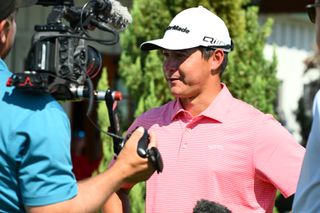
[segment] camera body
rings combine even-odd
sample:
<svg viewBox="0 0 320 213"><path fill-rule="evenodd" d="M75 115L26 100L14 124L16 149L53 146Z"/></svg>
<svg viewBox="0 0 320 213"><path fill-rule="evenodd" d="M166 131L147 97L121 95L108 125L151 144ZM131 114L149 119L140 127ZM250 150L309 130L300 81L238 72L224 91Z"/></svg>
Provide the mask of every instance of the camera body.
<svg viewBox="0 0 320 213"><path fill-rule="evenodd" d="M86 77L84 71L86 70L88 57L87 55L88 49L83 39L73 38L67 37L71 34L66 30L57 28L54 26L36 26L37 33L33 36L33 40L32 42L34 47L29 53L27 59L27 64L26 69L35 71L40 73L44 71L45 72L51 72L55 75L63 79L69 80L76 83L83 84Z"/></svg>
<svg viewBox="0 0 320 213"><path fill-rule="evenodd" d="M33 78L37 81L37 76L41 79L41 83L43 90L39 90L39 87L29 87L29 89L39 92L48 92L53 95L56 99L70 100L77 99L77 95L73 93L72 89L77 87L86 85L86 81L90 78L92 74L100 71L102 61L100 53L95 48L87 45L85 39L72 36L80 34L71 33L65 25L47 25L45 26L36 26L35 28L36 32L33 37L32 44L33 48L29 51L26 63L26 70L31 70L34 74L31 79Z"/></svg>

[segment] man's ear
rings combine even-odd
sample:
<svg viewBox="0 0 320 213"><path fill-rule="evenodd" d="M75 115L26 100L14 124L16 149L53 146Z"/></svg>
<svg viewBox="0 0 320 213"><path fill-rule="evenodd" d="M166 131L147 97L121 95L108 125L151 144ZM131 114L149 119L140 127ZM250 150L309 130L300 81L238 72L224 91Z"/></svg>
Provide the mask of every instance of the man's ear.
<svg viewBox="0 0 320 213"><path fill-rule="evenodd" d="M6 20L1 20L0 23L0 41L2 44L6 42L9 30L10 25L9 21L5 19Z"/></svg>
<svg viewBox="0 0 320 213"><path fill-rule="evenodd" d="M216 70L219 69L222 63L225 56L225 53L220 49L216 49L213 53L211 57L212 62L211 65L212 67L211 68L212 70Z"/></svg>

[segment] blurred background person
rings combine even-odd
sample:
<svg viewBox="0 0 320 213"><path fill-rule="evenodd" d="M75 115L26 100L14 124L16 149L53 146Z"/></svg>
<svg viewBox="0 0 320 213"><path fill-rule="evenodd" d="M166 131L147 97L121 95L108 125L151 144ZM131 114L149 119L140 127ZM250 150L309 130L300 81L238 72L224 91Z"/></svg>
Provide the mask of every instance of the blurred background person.
<svg viewBox="0 0 320 213"><path fill-rule="evenodd" d="M102 158L101 152L97 152L97 153L101 153L97 156L90 156L90 152L85 151L87 146L88 146L87 141L86 132L82 130L78 130L74 132L71 145L71 155L73 167L73 171L75 175L77 180L81 180L92 176L93 172L98 169L100 163Z"/></svg>
<svg viewBox="0 0 320 213"><path fill-rule="evenodd" d="M311 130L309 135L308 140L306 147L306 152L303 163L298 184L296 193L294 198L293 207L293 213L311 213L320 211L320 166L319 164L320 160L320 91L318 91L314 98L313 107L313 117ZM315 23L316 37L316 42L319 50L320 48L320 0L315 0L313 4L307 5L307 11L311 22Z"/></svg>

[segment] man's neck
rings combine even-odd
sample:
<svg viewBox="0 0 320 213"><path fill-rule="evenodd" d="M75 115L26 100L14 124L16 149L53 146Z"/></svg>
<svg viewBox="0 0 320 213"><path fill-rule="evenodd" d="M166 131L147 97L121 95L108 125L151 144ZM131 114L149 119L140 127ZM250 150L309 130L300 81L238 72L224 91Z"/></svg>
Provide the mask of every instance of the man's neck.
<svg viewBox="0 0 320 213"><path fill-rule="evenodd" d="M208 107L214 100L221 90L223 86L219 85L212 88L212 90L204 92L199 95L195 97L185 98L180 98L180 102L182 106L185 110L189 112L194 116L196 116L203 112L204 110L208 108Z"/></svg>

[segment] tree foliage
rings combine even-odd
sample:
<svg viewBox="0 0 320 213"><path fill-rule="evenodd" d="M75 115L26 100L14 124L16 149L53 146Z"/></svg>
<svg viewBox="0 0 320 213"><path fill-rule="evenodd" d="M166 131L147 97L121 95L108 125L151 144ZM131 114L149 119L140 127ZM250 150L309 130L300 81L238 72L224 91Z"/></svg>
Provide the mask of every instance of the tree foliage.
<svg viewBox="0 0 320 213"><path fill-rule="evenodd" d="M234 52L230 54L230 58L228 66L223 78L225 83L226 83L234 96L248 102L262 111L268 113L275 114L274 108L279 82L276 78L276 58L275 53L272 61L268 61L264 58L263 51L265 45L265 41L271 32L272 21L268 20L263 27L259 24L257 15L258 11L256 7L251 7L246 10L245 17L246 22L245 27L246 34L242 37L236 39L235 44L236 46Z"/></svg>

